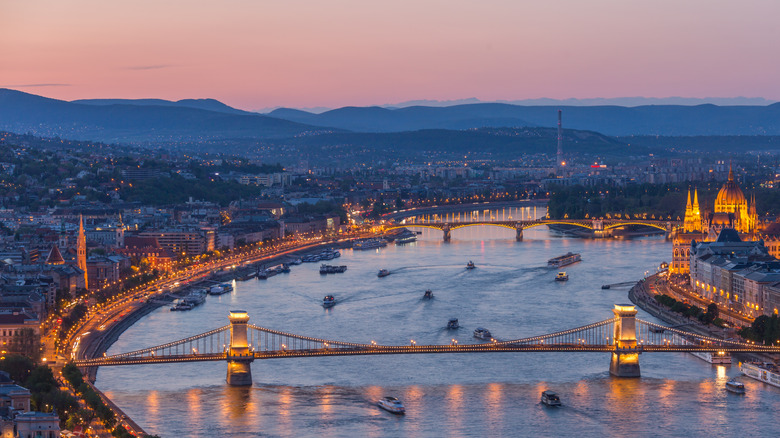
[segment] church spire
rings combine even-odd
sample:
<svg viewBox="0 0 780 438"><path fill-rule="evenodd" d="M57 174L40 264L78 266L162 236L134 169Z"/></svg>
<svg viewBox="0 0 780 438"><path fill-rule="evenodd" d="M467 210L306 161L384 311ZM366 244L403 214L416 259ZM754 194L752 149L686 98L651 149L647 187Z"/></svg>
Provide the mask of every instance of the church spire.
<svg viewBox="0 0 780 438"><path fill-rule="evenodd" d="M728 180L729 182L733 182L734 180L734 176L733 174L732 163L730 159L729 169Z"/></svg>
<svg viewBox="0 0 780 438"><path fill-rule="evenodd" d="M79 221L79 227L77 243L77 267L83 271L84 279L84 288L88 289L87 259L86 249L86 238L84 228L83 216L80 214Z"/></svg>

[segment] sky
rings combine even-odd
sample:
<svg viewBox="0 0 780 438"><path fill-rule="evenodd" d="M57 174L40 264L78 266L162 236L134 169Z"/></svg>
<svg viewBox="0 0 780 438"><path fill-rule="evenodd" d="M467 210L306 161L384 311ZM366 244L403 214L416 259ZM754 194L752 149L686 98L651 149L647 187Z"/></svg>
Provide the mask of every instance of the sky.
<svg viewBox="0 0 780 438"><path fill-rule="evenodd" d="M758 97L780 101L780 25L780 1L774 0L480 0L327 0L135 0L131 1L81 0L0 0L0 86L65 100L85 98L215 98L237 108L367 106L423 99L444 100L475 98L486 101L546 98L682 97Z"/></svg>

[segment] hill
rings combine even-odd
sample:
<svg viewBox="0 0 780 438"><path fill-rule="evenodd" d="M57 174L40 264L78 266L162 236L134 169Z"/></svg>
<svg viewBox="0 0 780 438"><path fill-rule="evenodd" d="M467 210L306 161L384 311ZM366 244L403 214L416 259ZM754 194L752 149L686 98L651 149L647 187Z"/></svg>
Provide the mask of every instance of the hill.
<svg viewBox="0 0 780 438"><path fill-rule="evenodd" d="M268 114L275 117L316 126L325 126L361 132L398 132L425 129L469 129L479 127L555 126L557 122L557 109L563 109L563 126L574 129L595 131L614 136L639 135L691 136L708 135L780 135L780 103L764 106L718 106L709 104L693 106L673 105L649 105L633 107L608 106L525 106L496 103L486 103L437 107L415 106L394 109L375 107L347 107L316 114L298 110L278 109Z"/></svg>
<svg viewBox="0 0 780 438"><path fill-rule="evenodd" d="M89 140L107 142L142 143L159 143L188 141L205 142L225 138L243 138L262 139L288 137L323 130L318 128L290 121L252 113L239 114L189 107L186 100L184 105L166 105L124 104L110 103L105 105L68 102L7 89L0 89L0 130L50 137L57 136L77 140ZM199 102L198 105L215 106L213 102Z"/></svg>
<svg viewBox="0 0 780 438"><path fill-rule="evenodd" d="M257 114L251 112L240 110L229 106L215 99L185 99L177 101L172 101L161 99L82 99L71 101L71 103L94 105L104 106L109 105L128 105L151 106L166 106L192 108L231 114L252 115Z"/></svg>

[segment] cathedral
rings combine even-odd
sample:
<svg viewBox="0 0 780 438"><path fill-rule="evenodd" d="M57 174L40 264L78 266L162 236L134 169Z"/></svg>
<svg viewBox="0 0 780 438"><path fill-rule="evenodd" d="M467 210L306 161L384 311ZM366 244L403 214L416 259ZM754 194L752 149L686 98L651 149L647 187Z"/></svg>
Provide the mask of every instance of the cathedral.
<svg viewBox="0 0 780 438"><path fill-rule="evenodd" d="M692 203L690 189L688 193L687 203L682 231L677 233L673 240L673 258L669 269L671 274L688 274L690 270L690 250L692 241L715 241L723 228L735 229L739 234L742 241L755 241L763 238L761 224L758 220L754 198L749 203L734 178L733 170L730 168L727 181L719 191L712 211L702 213L698 199L698 191L694 190ZM779 254L772 253L776 258Z"/></svg>

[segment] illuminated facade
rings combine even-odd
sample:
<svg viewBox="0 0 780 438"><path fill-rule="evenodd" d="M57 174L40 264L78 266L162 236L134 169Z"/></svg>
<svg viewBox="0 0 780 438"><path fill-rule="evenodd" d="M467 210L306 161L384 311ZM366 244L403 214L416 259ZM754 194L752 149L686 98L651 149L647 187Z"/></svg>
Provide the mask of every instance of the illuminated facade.
<svg viewBox="0 0 780 438"><path fill-rule="evenodd" d="M737 230L742 241L756 241L763 237L760 233L760 224L757 217L756 206L754 198L749 204L734 178L733 170L730 168L727 181L718 193L712 211L708 213L702 212L698 198L698 191L694 189L692 202L690 189L688 195L683 228L673 239L673 253L672 262L669 269L671 274L690 274L691 242L714 242L723 228Z"/></svg>

